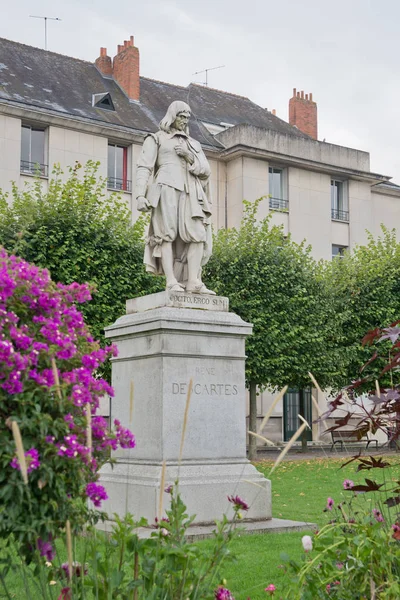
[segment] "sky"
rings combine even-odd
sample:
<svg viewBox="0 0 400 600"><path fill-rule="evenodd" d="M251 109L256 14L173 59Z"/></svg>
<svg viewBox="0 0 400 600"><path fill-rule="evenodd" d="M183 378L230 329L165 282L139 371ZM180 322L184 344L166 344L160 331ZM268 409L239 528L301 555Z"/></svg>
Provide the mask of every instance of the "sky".
<svg viewBox="0 0 400 600"><path fill-rule="evenodd" d="M184 86L192 82L204 83L205 74L194 74L199 71L224 66L208 73L208 86L245 96L269 110L275 109L278 117L288 120L288 103L294 88L311 93L318 106L318 136L321 140L370 152L372 171L392 177L400 185L400 122L398 111L400 93L399 36L400 4L398 0L285 0L148 0L67 0L35 0L17 0L9 3L0 23L0 37L44 48L44 20L29 17L34 15L58 18L62 21L48 21L48 50L94 62L101 47L107 47L109 56L115 56L118 45L133 34L140 53L140 71L143 76Z"/></svg>

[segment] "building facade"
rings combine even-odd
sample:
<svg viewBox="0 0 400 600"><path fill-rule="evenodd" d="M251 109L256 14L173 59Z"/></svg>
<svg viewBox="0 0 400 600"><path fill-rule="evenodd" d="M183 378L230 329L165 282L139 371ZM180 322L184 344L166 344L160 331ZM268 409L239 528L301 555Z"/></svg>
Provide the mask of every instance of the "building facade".
<svg viewBox="0 0 400 600"><path fill-rule="evenodd" d="M289 102L289 123L244 97L194 84L182 87L149 79L140 75L140 55L132 37L120 45L113 60L102 47L99 56L93 63L0 39L0 188L9 192L13 181L20 187L38 173L46 186L54 165L58 163L65 172L78 161L83 164L90 160L99 161L99 174L107 179L109 191L119 191L131 209L133 221L137 216L134 185L136 164L145 135L155 131L169 104L174 100L185 100L192 108L191 135L201 143L212 168L213 223L215 228L238 226L243 213L243 201L266 197L260 208L260 219L271 212L272 223L281 225L298 243L306 238L316 259L330 259L367 240L366 230L377 236L382 223L390 228L400 226L400 187L391 182L388 176L371 172L369 153L318 140L317 106L311 95L294 90ZM278 407L271 422L270 438L281 439L289 434L284 417L289 397ZM270 395L264 394L260 399L260 419L270 401Z"/></svg>

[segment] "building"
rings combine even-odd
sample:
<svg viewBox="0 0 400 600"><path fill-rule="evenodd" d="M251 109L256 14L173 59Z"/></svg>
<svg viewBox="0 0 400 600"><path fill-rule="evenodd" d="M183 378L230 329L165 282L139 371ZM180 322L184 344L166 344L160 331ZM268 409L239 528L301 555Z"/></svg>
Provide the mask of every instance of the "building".
<svg viewBox="0 0 400 600"><path fill-rule="evenodd" d="M131 207L132 219L136 218L134 181L136 163L144 137L158 129L158 124L172 100L185 100L192 108L191 135L201 142L212 168L213 221L216 228L238 226L242 215L243 199L251 201L262 196L269 196L260 209L260 218L272 211L272 222L281 225L298 242L305 239L312 245L314 257L328 259L367 241L366 230L377 236L381 223L391 227L400 225L400 187L390 182L390 177L371 172L369 153L328 143L318 140L317 106L311 95L294 90L289 102L289 123L244 97L194 84L182 87L141 77L139 51L132 38L120 45L113 60L102 47L99 57L92 63L0 38L0 188L10 190L12 180L19 186L39 171L45 185L53 165L58 162L63 169L93 159L100 162L100 175L107 177L109 189L119 191ZM281 406L274 415L272 438L288 437ZM270 398L265 394L260 403L260 414L264 411Z"/></svg>

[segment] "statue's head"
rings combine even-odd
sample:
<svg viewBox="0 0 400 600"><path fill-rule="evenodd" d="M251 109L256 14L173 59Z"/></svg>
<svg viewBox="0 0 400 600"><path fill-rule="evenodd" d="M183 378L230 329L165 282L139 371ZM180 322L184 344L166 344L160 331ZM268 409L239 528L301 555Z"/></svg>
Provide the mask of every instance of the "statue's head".
<svg viewBox="0 0 400 600"><path fill-rule="evenodd" d="M188 121L190 117L191 113L189 105L184 102L180 101L173 101L170 105L165 116L160 123L160 129L168 133L174 128L184 131L187 134L189 134Z"/></svg>

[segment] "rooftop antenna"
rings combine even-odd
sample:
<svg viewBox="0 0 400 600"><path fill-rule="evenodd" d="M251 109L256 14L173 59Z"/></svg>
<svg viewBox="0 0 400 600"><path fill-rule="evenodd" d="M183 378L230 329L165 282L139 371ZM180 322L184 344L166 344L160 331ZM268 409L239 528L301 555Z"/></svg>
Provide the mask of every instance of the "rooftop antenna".
<svg viewBox="0 0 400 600"><path fill-rule="evenodd" d="M47 20L61 21L61 19L59 18L53 18L45 16L38 16L30 15L30 18L33 18L44 19L45 33L45 50L47 50Z"/></svg>
<svg viewBox="0 0 400 600"><path fill-rule="evenodd" d="M210 68L200 71L194 73L194 75L205 73L205 81L203 85L208 86L208 72L214 70L218 69L223 68L226 66L224 65L220 66L218 66L216 67Z"/></svg>

